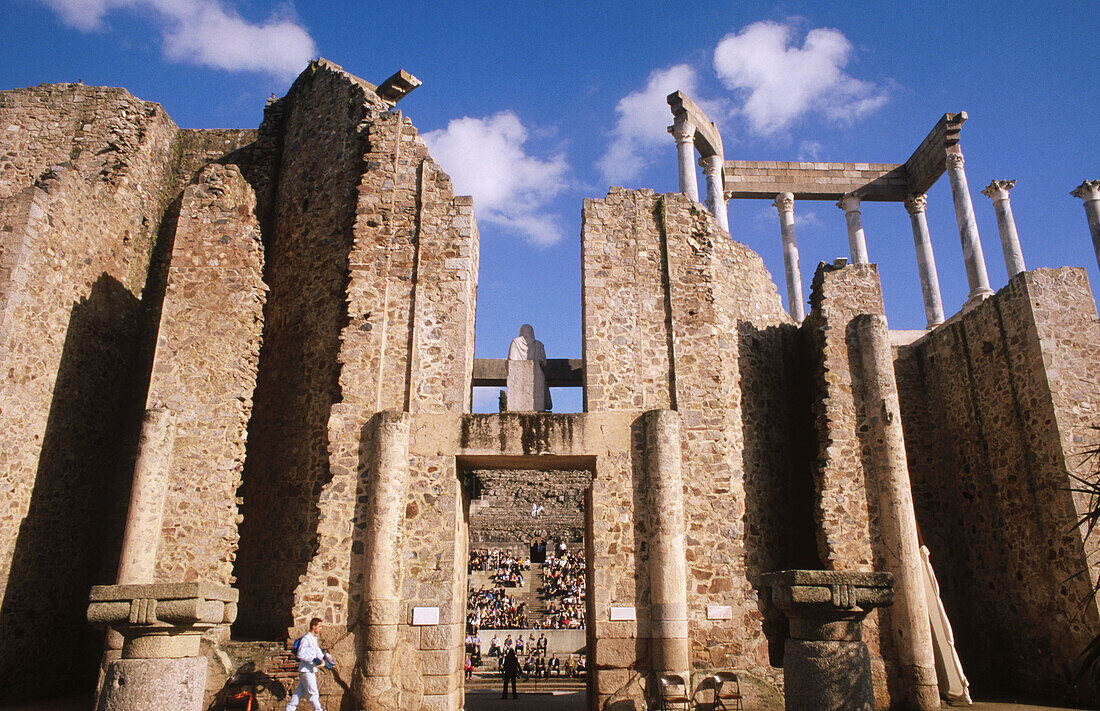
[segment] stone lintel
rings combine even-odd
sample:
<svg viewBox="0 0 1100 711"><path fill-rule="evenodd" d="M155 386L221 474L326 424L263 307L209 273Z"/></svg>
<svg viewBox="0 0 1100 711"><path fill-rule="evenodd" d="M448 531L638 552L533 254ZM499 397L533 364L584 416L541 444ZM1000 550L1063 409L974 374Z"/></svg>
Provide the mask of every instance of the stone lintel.
<svg viewBox="0 0 1100 711"><path fill-rule="evenodd" d="M184 583L162 583L119 585L100 585L91 587L90 602L128 601L138 599L176 600L180 599L197 598L227 602L238 602L239 591L229 586L208 582L186 582Z"/></svg>
<svg viewBox="0 0 1100 711"><path fill-rule="evenodd" d="M946 157L949 150L955 149L959 142L961 127L968 117L965 112L944 114L906 162L905 168L909 181L909 192L916 194L925 194L946 170Z"/></svg>
<svg viewBox="0 0 1100 711"><path fill-rule="evenodd" d="M546 382L551 387L583 387L583 359L547 359L544 371ZM479 358L474 360L473 377L473 387L505 387L507 383L507 359L489 359Z"/></svg>
<svg viewBox="0 0 1100 711"><path fill-rule="evenodd" d="M847 194L856 194L863 201L905 201L909 182L904 165L873 163L840 163L797 161L767 161L725 160L723 171L724 190L726 199L771 199L777 194L788 192L793 194L796 200L838 200Z"/></svg>
<svg viewBox="0 0 1100 711"><path fill-rule="evenodd" d="M420 86L423 82L405 70L400 69L377 87L375 91L378 96L391 104L395 104L413 90Z"/></svg>
<svg viewBox="0 0 1100 711"><path fill-rule="evenodd" d="M685 119L695 126L696 130L694 143L696 148L702 156L718 155L723 156L723 148L720 134L716 126L708 117L704 111L686 96L683 92L678 90L667 96L667 101L675 118L680 119Z"/></svg>
<svg viewBox="0 0 1100 711"><path fill-rule="evenodd" d="M132 585L94 586L89 597L87 619L91 624L110 625L131 630L137 634L171 630L182 631L193 630L197 632L206 627L231 623L236 619L238 591L228 586L201 582L197 583L163 583Z"/></svg>

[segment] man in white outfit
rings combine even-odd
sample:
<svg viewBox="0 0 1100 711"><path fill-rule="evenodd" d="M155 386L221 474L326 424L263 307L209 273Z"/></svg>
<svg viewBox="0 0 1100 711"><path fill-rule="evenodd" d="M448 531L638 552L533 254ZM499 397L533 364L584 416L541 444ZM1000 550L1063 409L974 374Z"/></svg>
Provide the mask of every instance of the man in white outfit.
<svg viewBox="0 0 1100 711"><path fill-rule="evenodd" d="M299 684L285 707L286 711L294 711L298 705L303 696L307 697L315 711L323 711L321 706L316 679L316 670L324 664L324 654L320 648L318 638L322 625L322 619L313 617L310 622L310 631L304 635L298 645L297 656L299 671Z"/></svg>

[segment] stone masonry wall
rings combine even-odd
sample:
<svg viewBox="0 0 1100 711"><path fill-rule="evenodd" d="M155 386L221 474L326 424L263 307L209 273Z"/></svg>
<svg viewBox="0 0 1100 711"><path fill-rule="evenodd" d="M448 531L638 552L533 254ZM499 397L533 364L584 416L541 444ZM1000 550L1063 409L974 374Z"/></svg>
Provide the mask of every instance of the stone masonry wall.
<svg viewBox="0 0 1100 711"><path fill-rule="evenodd" d="M157 580L165 582L203 580L229 585L237 541L237 494L245 453L246 427L252 407L266 287L262 281L263 252L255 213L256 197L236 166L210 165L183 192L148 399L150 405L163 402L176 416L176 433L162 533L157 556Z"/></svg>
<svg viewBox="0 0 1100 711"><path fill-rule="evenodd" d="M786 525L785 502L784 493L802 490L803 507L809 467L806 445L809 435L808 402L784 369L801 363L802 351L797 330L780 307L777 291L758 256L717 229L708 213L681 196L613 188L605 200L585 200L582 231L587 411L673 408L683 416L682 441L688 592L688 618L693 666L701 669L733 666L766 677L771 655L764 627L765 609L756 587L761 573L813 557L806 530ZM644 498L608 490L598 479L593 488L593 510L598 514L616 498L634 502L635 537L645 534ZM619 567L609 552L625 543L610 537L594 541L594 567L610 576L634 576L633 567ZM729 605L733 611L733 620L707 620L707 605ZM742 384L752 388L753 405L743 409ZM785 404L770 408L757 405L763 397ZM639 621L644 616L645 597L640 600ZM764 423L773 435L761 436ZM631 562L644 568L644 559Z"/></svg>
<svg viewBox="0 0 1100 711"><path fill-rule="evenodd" d="M551 551L557 539L580 543L584 536L584 494L591 484L591 472L582 471L496 470L475 470L469 473L477 478L480 496L471 501L469 521L471 544L482 542L529 542L539 535L548 541L547 550ZM533 505L545 509L533 517L531 513Z"/></svg>
<svg viewBox="0 0 1100 711"><path fill-rule="evenodd" d="M1076 692L1067 684L1067 671L1100 624L1100 614L1088 592L1096 577L1096 540L1083 541L1075 522L1089 502L1071 494L1074 476L1092 477L1096 467L1081 452L1097 442L1094 428L1100 416L1100 331L1085 272L1081 269L1041 269L1017 275L993 297L898 352L895 368L899 380L905 437L918 521L936 571L964 669L976 689L1025 692L1072 699Z"/></svg>
<svg viewBox="0 0 1100 711"><path fill-rule="evenodd" d="M0 459L0 478L8 482L0 496L0 645L26 650L26 664L0 672L0 697L16 699L78 687L93 678L99 638L84 622L87 590L93 582L110 582L117 563L117 541L105 541L112 517L100 504L125 494L126 456L120 449L134 386L140 303L151 251L171 183L172 145L177 128L157 105L135 99L124 90L58 85L0 93L0 313L0 364L6 381L0 400L0 427L6 455ZM70 669L61 681L51 670Z"/></svg>
<svg viewBox="0 0 1100 711"><path fill-rule="evenodd" d="M867 453L863 372L855 321L861 314L885 315L876 265L854 264L839 268L821 263L814 275L810 300L812 310L804 324L814 352L814 406L818 453L814 474L813 518L817 533L817 550L825 570L878 571L885 569L878 530L878 484ZM886 610L875 610L863 622L863 635L872 655L872 670L877 704L886 707L897 690L892 684L897 679Z"/></svg>

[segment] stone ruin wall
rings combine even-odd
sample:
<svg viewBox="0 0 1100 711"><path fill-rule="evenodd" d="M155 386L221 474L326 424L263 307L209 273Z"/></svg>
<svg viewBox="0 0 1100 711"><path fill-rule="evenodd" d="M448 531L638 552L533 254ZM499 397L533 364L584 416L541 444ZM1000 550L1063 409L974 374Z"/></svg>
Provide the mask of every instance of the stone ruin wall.
<svg viewBox="0 0 1100 711"><path fill-rule="evenodd" d="M1096 603L1088 595L1096 574L1096 539L1084 542L1075 522L1089 504L1085 497L1070 495L1071 476L1089 476L1096 468L1081 453L1098 442L1095 429L1100 410L1100 330L1084 269L1040 269L1016 275L994 296L897 353L895 368L903 396L903 423L919 524L938 577L944 602L967 675L975 686L1074 699L1066 671L1100 624Z"/></svg>
<svg viewBox="0 0 1100 711"><path fill-rule="evenodd" d="M0 674L0 695L17 699L40 693L39 675L60 668L73 670L60 685L82 686L94 677L96 649L103 639L83 621L89 585L113 578L119 541L107 533L118 526L110 502L126 492L126 454L120 449L131 416L142 298L150 256L171 183L172 145L177 128L157 105L135 99L123 90L67 85L44 86L0 93L0 364L5 375L0 420L5 452L1 477L9 484L0 496L0 597L0 645L26 650L26 668L44 670L38 673L9 668Z"/></svg>
<svg viewBox="0 0 1100 711"><path fill-rule="evenodd" d="M759 576L773 569L803 565L814 556L810 529L789 523L788 502L809 508L798 484L808 482L810 425L805 380L782 369L801 366L798 329L781 309L776 289L758 256L714 227L712 218L681 196L613 188L605 200L585 200L582 231L587 411L591 412L675 408L681 413L690 642L693 665L700 669L738 667L762 678L773 674L772 655L781 644L780 620L764 621L765 606L758 596ZM645 486L636 468L642 457L639 449L614 478L593 481L593 530L607 533L594 536L596 615L597 632L596 665L604 664L604 650L612 666L630 667L637 652L615 648L617 633L646 634L635 630L615 630L601 606L636 605L642 627L647 603L647 558L644 545L651 515L633 516L633 524L623 526L620 512L645 511ZM706 620L706 605L731 605L733 621ZM617 692L615 673L597 690L602 700ZM751 389L753 405L743 409L743 386ZM767 398L784 405L762 406ZM769 645L765 628L778 644ZM757 439L764 427L770 436Z"/></svg>
<svg viewBox="0 0 1100 711"><path fill-rule="evenodd" d="M469 525L471 547L484 543L523 543L524 556L528 554L528 544L536 537L540 536L547 540L547 553L551 552L558 539L578 543L584 542L584 502L586 491L591 484L592 476L589 471L491 470L474 470L469 473L478 478L481 496L470 502ZM536 517L531 517L532 506L542 506L545 510Z"/></svg>

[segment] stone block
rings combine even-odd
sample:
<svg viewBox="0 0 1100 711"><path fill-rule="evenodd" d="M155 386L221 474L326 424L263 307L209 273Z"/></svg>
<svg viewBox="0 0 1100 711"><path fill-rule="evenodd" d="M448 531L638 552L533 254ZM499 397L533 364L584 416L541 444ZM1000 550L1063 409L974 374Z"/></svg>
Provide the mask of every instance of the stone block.
<svg viewBox="0 0 1100 711"><path fill-rule="evenodd" d="M207 661L203 658L192 657L183 659L121 659L110 663L106 671L96 711L146 711L150 709L173 709L179 711L201 711L205 686Z"/></svg>

